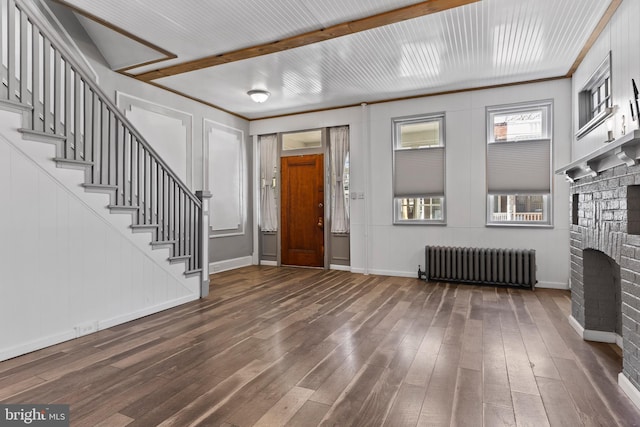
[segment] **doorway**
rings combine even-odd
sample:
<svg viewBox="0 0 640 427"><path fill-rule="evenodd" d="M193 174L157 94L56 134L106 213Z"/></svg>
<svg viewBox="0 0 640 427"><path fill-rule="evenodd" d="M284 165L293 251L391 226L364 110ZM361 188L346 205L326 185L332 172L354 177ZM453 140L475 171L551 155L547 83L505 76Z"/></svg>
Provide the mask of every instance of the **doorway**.
<svg viewBox="0 0 640 427"><path fill-rule="evenodd" d="M324 154L311 154L307 155L281 157L281 264L286 265L315 267L324 267L324 233L325 213L324 202Z"/></svg>

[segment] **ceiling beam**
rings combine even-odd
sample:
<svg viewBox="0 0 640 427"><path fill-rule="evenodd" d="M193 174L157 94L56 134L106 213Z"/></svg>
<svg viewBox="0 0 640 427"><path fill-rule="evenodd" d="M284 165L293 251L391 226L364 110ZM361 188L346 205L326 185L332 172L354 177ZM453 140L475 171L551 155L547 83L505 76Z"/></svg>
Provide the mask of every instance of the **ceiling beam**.
<svg viewBox="0 0 640 427"><path fill-rule="evenodd" d="M132 76L140 80L149 82L153 80L228 63L284 51L364 31L443 11L476 2L481 0L428 0L416 4L393 10L356 20L334 25L330 27L312 31L272 42L197 59L175 65L146 72Z"/></svg>

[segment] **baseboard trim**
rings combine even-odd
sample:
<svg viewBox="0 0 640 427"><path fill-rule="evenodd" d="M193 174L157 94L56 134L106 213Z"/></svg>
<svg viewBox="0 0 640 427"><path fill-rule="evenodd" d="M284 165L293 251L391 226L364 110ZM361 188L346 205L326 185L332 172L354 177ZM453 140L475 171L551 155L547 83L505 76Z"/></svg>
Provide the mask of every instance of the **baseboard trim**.
<svg viewBox="0 0 640 427"><path fill-rule="evenodd" d="M413 272L409 271L381 270L371 269L368 274L372 274L386 276L393 276L400 277L417 278L417 269ZM568 283L558 282L554 282L540 281L534 287L539 288L552 289L569 290L570 288ZM349 271L356 273L362 273L365 272L361 269L349 268ZM335 267L332 264L331 268Z"/></svg>
<svg viewBox="0 0 640 427"><path fill-rule="evenodd" d="M246 256L244 257L227 260L215 262L209 264L209 273L212 274L235 269L243 267L253 265L253 256Z"/></svg>
<svg viewBox="0 0 640 427"><path fill-rule="evenodd" d="M610 343L615 344L622 349L623 347L623 341L621 336L614 332L601 331L585 329L573 316L569 316L569 323L578 334L581 337L585 340L590 341L605 343Z"/></svg>
<svg viewBox="0 0 640 427"><path fill-rule="evenodd" d="M259 263L260 265L265 266L272 266L277 267L278 265L277 261L267 260L260 260Z"/></svg>
<svg viewBox="0 0 640 427"><path fill-rule="evenodd" d="M416 278L417 280L417 268L415 272L398 271L390 270L377 270L371 269L368 274L371 274L385 276L403 277Z"/></svg>
<svg viewBox="0 0 640 427"><path fill-rule="evenodd" d="M618 376L618 384L619 386L637 408L640 409L640 390L637 389L624 374L625 373L620 372Z"/></svg>
<svg viewBox="0 0 640 427"><path fill-rule="evenodd" d="M98 322L98 330L102 330L150 315L199 299L199 294L192 294L180 298L168 301L133 312L118 316Z"/></svg>
<svg viewBox="0 0 640 427"><path fill-rule="evenodd" d="M16 357L38 350L70 340L77 337L75 329L71 329L71 330L41 338L25 343L6 349L0 351L0 362Z"/></svg>
<svg viewBox="0 0 640 427"><path fill-rule="evenodd" d="M580 323L571 315L568 316L569 323L579 336L584 339L584 329Z"/></svg>
<svg viewBox="0 0 640 427"><path fill-rule="evenodd" d="M336 270L345 271L351 272L351 267L348 265L343 265L331 264L329 268L332 270Z"/></svg>
<svg viewBox="0 0 640 427"><path fill-rule="evenodd" d="M570 288L568 283L556 282L552 282L540 281L542 282L538 282L535 286L537 288L554 289L565 290L569 290Z"/></svg>
<svg viewBox="0 0 640 427"><path fill-rule="evenodd" d="M618 344L618 335L613 332L600 331L592 330L585 329L584 331L583 338L588 341Z"/></svg>

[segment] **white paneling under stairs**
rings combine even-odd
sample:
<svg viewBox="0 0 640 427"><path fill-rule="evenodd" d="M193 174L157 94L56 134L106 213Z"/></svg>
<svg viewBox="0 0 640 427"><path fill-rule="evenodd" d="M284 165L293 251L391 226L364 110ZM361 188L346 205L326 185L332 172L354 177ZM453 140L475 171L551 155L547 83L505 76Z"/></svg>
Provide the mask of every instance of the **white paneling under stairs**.
<svg viewBox="0 0 640 427"><path fill-rule="evenodd" d="M0 360L6 359L172 307L198 298L200 294L200 280L199 276L185 277L183 264L171 264L166 260L170 255L168 248L152 249L150 232L132 233L130 214L109 214L109 194L86 193L81 185L84 181L84 171L56 168L54 145L25 140L17 130L22 126L22 116L17 113L0 110L0 230L0 337Z"/></svg>

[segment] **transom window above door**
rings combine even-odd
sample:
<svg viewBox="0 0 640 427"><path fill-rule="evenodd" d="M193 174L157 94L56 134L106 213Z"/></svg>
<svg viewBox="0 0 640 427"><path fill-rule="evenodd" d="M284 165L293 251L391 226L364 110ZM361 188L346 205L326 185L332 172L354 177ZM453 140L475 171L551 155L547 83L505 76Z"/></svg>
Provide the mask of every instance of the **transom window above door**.
<svg viewBox="0 0 640 427"><path fill-rule="evenodd" d="M318 129L318 130L305 131L301 132L285 133L282 134L282 150L285 151L318 148L322 148L322 130Z"/></svg>

